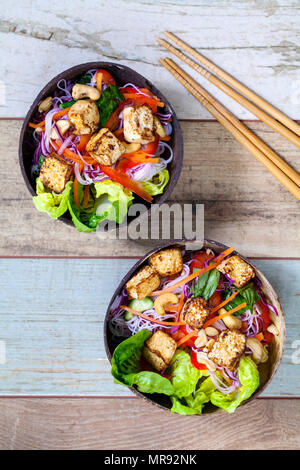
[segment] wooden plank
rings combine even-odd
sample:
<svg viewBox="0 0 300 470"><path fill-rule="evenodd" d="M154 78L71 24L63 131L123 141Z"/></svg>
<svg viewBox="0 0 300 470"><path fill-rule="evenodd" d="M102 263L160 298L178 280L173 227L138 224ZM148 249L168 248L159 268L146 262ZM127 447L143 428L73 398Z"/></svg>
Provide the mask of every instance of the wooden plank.
<svg viewBox="0 0 300 470"><path fill-rule="evenodd" d="M239 409L232 415L225 414L196 417L167 414L137 398L117 399L27 399L0 399L0 428L6 431L0 432L0 449L103 449L108 451L136 449L158 450L162 449L169 450L235 449L244 450L254 449L283 450L300 449L299 429L300 409L299 400L256 400Z"/></svg>
<svg viewBox="0 0 300 470"><path fill-rule="evenodd" d="M112 383L103 343L103 321L107 306L117 285L135 261L131 259L1 259L0 290L4 293L1 305L1 327L0 340L6 344L6 363L0 365L0 395L59 396L131 396L131 392L125 387ZM300 260L255 260L257 265L271 281L281 300L287 323L286 346L282 363L273 381L264 393L265 397L300 397L299 368L299 324L298 317L300 298L299 292L300 270Z"/></svg>
<svg viewBox="0 0 300 470"><path fill-rule="evenodd" d="M180 118L212 118L200 105L158 65L158 59L167 54L155 41L166 27L180 36L212 60L294 118L299 118L299 49L298 45L300 5L298 0L237 2L233 0L213 1L200 0L196 2L165 0L153 2L134 0L122 0L107 3L103 0L90 0L85 9L81 0L74 0L70 9L67 0L53 3L50 8L45 9L44 2L35 0L26 1L16 0L13 8L2 8L0 28L0 45L2 52L3 81L1 85L1 117L23 117L40 89L54 76L75 64L97 60L106 60L131 66L151 80L162 90L174 105ZM252 118L251 114L218 91L214 94L242 118Z"/></svg>
<svg viewBox="0 0 300 470"><path fill-rule="evenodd" d="M185 151L183 168L180 178L171 198L171 202L205 204L205 236L234 246L248 256L300 257L299 217L299 202L288 192L237 142L216 122L191 122L181 122L184 138ZM117 244L115 240L99 240L96 233L87 234L79 233L72 227L51 219L45 214L40 214L34 207L21 175L18 163L18 138L21 126L21 120L0 120L0 156L2 164L0 170L1 193L0 234L1 240L0 255L15 255L112 256L124 253L128 256L138 256L161 242L154 240L119 240ZM268 143L300 172L300 162L297 148L260 122L248 122L249 127Z"/></svg>

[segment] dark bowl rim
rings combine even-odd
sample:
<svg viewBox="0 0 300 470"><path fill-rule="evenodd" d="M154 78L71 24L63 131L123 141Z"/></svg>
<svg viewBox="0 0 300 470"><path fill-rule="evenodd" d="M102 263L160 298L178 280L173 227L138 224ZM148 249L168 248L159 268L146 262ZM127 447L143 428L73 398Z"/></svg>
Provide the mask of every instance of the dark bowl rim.
<svg viewBox="0 0 300 470"><path fill-rule="evenodd" d="M127 273L118 285L110 301L105 315L103 333L106 355L111 365L112 355L110 351L107 336L108 322L111 306L115 298L124 287L126 283L137 270L140 266L144 264L151 254L155 253L163 249L182 244L197 242L204 243L213 244L222 251L226 250L230 247L218 241L209 239L193 240L182 238L183 239L172 240L152 249L138 260ZM237 255L252 266L262 279L264 284L266 283L271 290L277 303L277 308L281 322L280 343L280 354L270 375L262 387L255 391L251 397L243 402L239 407L247 404L258 397L267 387L271 382L280 365L283 355L285 343L285 330L286 332L285 318L280 300L275 290L270 282L260 270L248 258L241 254L236 249L231 255ZM128 387L134 394L152 405L157 407L169 414L171 411L166 407L154 401L143 393L139 392L135 387ZM190 415L195 417L206 416L210 414L227 414L226 410L216 409L209 413L203 413L200 415Z"/></svg>
<svg viewBox="0 0 300 470"><path fill-rule="evenodd" d="M159 206L167 200L175 188L182 170L183 160L183 138L179 120L173 107L162 92L149 80L141 74L130 67L119 63L104 61L94 61L75 65L61 72L50 80L46 84L37 95L29 109L24 119L20 132L18 152L19 158L19 164L23 178L31 196L36 196L36 192L33 187L30 180L27 175L24 164L23 147L25 134L30 120L35 112L40 101L53 90L58 81L64 78L71 73L73 77L87 70L95 68L105 68L105 66L120 68L124 69L130 73L133 73L138 78L145 81L152 92L161 98L165 104L172 112L174 139L178 138L178 145L177 168L172 175L170 171L170 179L166 191L160 195L154 196L153 204L149 204L144 200L144 204L148 206L146 212L134 218L130 223L138 220L146 214L150 214L151 209L154 205ZM57 219L75 228L73 221L63 215ZM174 149L172 149L175 154Z"/></svg>

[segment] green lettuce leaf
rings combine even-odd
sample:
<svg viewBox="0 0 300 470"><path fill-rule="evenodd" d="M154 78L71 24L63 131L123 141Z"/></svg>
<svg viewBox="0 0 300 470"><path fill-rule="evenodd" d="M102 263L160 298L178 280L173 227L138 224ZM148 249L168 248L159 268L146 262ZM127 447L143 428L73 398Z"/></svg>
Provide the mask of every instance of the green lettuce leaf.
<svg viewBox="0 0 300 470"><path fill-rule="evenodd" d="M51 217L55 219L61 216L67 211L68 207L68 202L69 198L73 185L72 181L67 181L65 188L62 193L58 194L45 187L39 177L36 180L36 190L37 196L33 196L33 202L36 208L41 212L46 212Z"/></svg>
<svg viewBox="0 0 300 470"><path fill-rule="evenodd" d="M225 410L229 413L233 413L238 406L245 400L251 397L251 396L259 386L260 381L259 376L259 372L256 365L250 357L244 356L240 359L240 364L238 370L239 379L241 383L240 390L238 396L234 392L230 394L225 395L220 392L216 390L211 394L210 399L213 404Z"/></svg>
<svg viewBox="0 0 300 470"><path fill-rule="evenodd" d="M154 196L163 193L165 186L168 184L169 180L169 171L165 169L155 174L150 181L145 182L141 182L141 183L144 188L150 195Z"/></svg>
<svg viewBox="0 0 300 470"><path fill-rule="evenodd" d="M171 382L177 397L180 398L185 397L191 394L195 389L201 375L201 371L197 369L192 365L191 361L190 354L182 350L177 349L172 359L172 364L170 367Z"/></svg>
<svg viewBox="0 0 300 470"><path fill-rule="evenodd" d="M78 231L83 232L90 232L96 230L99 223L106 219L121 224L128 211L129 206L132 204L133 197L132 192L125 188L120 184L111 180L104 180L103 182L95 183L91 187L89 200L86 208L81 207L80 212L75 204L73 191L70 195L68 206L74 224ZM79 184L78 187L78 195L80 207L82 205L84 190L83 186Z"/></svg>
<svg viewBox="0 0 300 470"><path fill-rule="evenodd" d="M201 382L199 386L194 392L180 400L175 397L171 397L173 406L172 405L171 411L181 414L201 414L203 409L204 405L210 401L211 393L216 389L210 377L208 371L199 371L200 375L200 379L206 377L207 378Z"/></svg>
<svg viewBox="0 0 300 470"><path fill-rule="evenodd" d="M143 393L161 393L167 395L172 395L174 392L171 382L166 378L155 372L141 371L140 361L145 341L153 334L147 330L142 330L122 342L115 350L113 354L111 371L116 383L120 383L131 387L131 386L136 385L139 391Z"/></svg>
<svg viewBox="0 0 300 470"><path fill-rule="evenodd" d="M134 198L132 192L118 183L111 180L104 180L103 182L99 182L94 184L97 199L95 207L96 207L96 215L111 221L115 221L120 224L122 223Z"/></svg>

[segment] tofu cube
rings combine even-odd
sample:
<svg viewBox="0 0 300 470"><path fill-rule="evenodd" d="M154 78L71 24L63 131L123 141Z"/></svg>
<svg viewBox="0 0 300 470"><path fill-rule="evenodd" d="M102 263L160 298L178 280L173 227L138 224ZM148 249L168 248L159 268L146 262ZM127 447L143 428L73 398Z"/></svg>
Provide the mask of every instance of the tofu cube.
<svg viewBox="0 0 300 470"><path fill-rule="evenodd" d="M181 272L183 267L183 262L181 252L179 248L173 248L171 249L167 249L157 252L150 256L149 261L150 265L157 271L159 275L163 277L173 275Z"/></svg>
<svg viewBox="0 0 300 470"><path fill-rule="evenodd" d="M160 286L160 277L153 268L149 266L145 266L135 275L126 283L126 289L130 298L138 299L140 300L149 295Z"/></svg>
<svg viewBox="0 0 300 470"><path fill-rule="evenodd" d="M167 367L170 363L173 356L175 352L177 345L176 341L172 337L166 333L158 329L146 342L143 351L143 355L145 358L156 370L161 371Z"/></svg>
<svg viewBox="0 0 300 470"><path fill-rule="evenodd" d="M219 336L208 353L208 358L212 361L219 366L229 368L227 369L233 370L234 369L245 350L246 344L246 339L245 335L236 330L224 330Z"/></svg>
<svg viewBox="0 0 300 470"><path fill-rule="evenodd" d="M217 268L220 272L227 275L231 278L234 283L236 287L240 288L249 282L251 278L255 277L255 272L253 268L247 263L238 256L232 256L223 261Z"/></svg>
<svg viewBox="0 0 300 470"><path fill-rule="evenodd" d="M183 321L189 326L194 329L201 329L208 318L210 314L211 310L207 303L205 299L201 297L194 298L188 299L183 308L182 315Z"/></svg>
<svg viewBox="0 0 300 470"><path fill-rule="evenodd" d="M40 171L40 178L44 186L52 190L57 193L61 193L64 189L66 184L70 178L72 173L73 165L65 160L64 158L54 152L53 152L44 159Z"/></svg>
<svg viewBox="0 0 300 470"><path fill-rule="evenodd" d="M72 105L68 113L69 120L70 120L74 127L74 134L78 135L91 134L97 131L99 127L100 120L100 116L99 112L98 107L94 102L86 100L79 100L74 104Z"/></svg>
<svg viewBox="0 0 300 470"><path fill-rule="evenodd" d="M93 135L89 141L86 147L87 150L90 155L101 164L110 166L114 164L121 156L125 151L125 147L120 140L116 138L114 134L107 128L102 128L98 133Z"/></svg>
<svg viewBox="0 0 300 470"><path fill-rule="evenodd" d="M135 107L128 107L123 110L124 130L124 137L127 142L135 142L143 144L146 144L155 140L154 121L153 115L152 111L150 107L146 105Z"/></svg>

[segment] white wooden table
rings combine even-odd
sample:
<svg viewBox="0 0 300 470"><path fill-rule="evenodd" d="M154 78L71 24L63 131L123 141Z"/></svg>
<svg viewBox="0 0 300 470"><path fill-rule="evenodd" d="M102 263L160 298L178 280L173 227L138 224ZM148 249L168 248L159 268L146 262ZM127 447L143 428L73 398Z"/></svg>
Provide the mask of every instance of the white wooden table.
<svg viewBox="0 0 300 470"><path fill-rule="evenodd" d="M0 0L1 15L0 26L1 69L0 86L0 237L0 278L1 300L0 349L6 345L6 360L0 367L0 448L183 448L252 448L299 448L300 389L299 380L299 312L300 242L299 203L282 187L158 65L158 59L167 55L155 40L166 28L177 34L294 119L300 119L299 65L300 1L237 0L217 1L160 0L155 2L86 0L60 1L17 0L8 8L5 0ZM267 275L279 293L286 314L287 328L286 350L279 371L261 399L256 400L233 415L207 416L198 418L165 415L131 394L128 390L112 383L103 347L102 326L107 304L118 282L131 264L158 242L100 242L96 236L77 233L73 228L52 220L34 209L18 167L18 138L23 118L37 93L53 76L72 65L97 59L121 63L132 67L154 82L165 94L176 109L182 125L185 147L183 171L170 200L181 203L200 202L205 204L205 236L233 246L246 255L256 258L255 262ZM197 77L199 81L240 118L250 120L246 124L300 172L299 151L228 98ZM132 426L136 430L134 443L127 432ZM163 446L160 435L166 436Z"/></svg>

